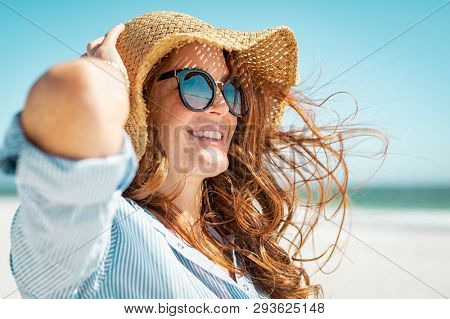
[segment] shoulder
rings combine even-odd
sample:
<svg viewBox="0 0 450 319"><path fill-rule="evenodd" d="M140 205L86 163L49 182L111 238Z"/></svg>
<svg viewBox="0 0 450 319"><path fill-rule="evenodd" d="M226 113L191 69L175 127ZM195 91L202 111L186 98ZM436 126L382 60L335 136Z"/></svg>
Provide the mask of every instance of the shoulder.
<svg viewBox="0 0 450 319"><path fill-rule="evenodd" d="M146 208L141 206L131 199L120 195L117 199L117 205L118 209L114 221L115 226L131 234L134 233L138 235L137 233L146 232L152 232L156 231L162 234L166 231L166 227L159 221L151 211Z"/></svg>

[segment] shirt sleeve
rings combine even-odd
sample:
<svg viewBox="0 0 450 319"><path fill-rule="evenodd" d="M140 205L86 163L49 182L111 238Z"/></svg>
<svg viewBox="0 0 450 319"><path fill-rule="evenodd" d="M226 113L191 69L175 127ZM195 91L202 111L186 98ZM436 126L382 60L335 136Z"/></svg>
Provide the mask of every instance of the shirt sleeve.
<svg viewBox="0 0 450 319"><path fill-rule="evenodd" d="M137 168L136 155L129 137L124 129L122 135L123 141L120 153L104 157L94 157L76 160L64 158L44 152L24 135L20 120L21 111L15 114L4 139L4 144L0 150L0 169L7 174L14 174L20 205L14 216L11 228L11 241L10 266L21 294L42 298L70 297L70 293L76 294L76 288L98 268L110 245L110 229L122 192L129 186L135 175Z"/></svg>

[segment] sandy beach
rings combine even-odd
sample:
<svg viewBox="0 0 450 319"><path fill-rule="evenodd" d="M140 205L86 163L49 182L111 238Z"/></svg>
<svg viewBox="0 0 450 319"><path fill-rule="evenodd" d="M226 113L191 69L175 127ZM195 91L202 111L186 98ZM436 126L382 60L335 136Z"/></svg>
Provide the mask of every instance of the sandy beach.
<svg viewBox="0 0 450 319"><path fill-rule="evenodd" d="M330 274L315 272L318 268L314 262L305 265L311 275L311 282L323 285L324 298L435 298L450 297L450 211L400 211L352 209L350 216L352 221L350 233L346 222L342 235L341 243L349 239L344 256L338 251L324 269L325 272L330 271L342 259L338 268ZM19 204L18 197L0 197L0 297L5 298L21 298L9 268L9 255L10 243L9 234L11 222L15 211ZM329 223L321 226L315 237L316 247L320 248L320 243L329 243L337 229L335 224ZM304 258L311 252L311 247L306 247Z"/></svg>
<svg viewBox="0 0 450 319"><path fill-rule="evenodd" d="M329 264L325 267L325 271L330 271L338 262L342 256L341 264L333 273L329 274L318 272L312 276L311 281L322 285L326 298L437 298L450 297L450 212L444 211L398 211L353 209L352 214L351 232L346 225L342 232L343 242L348 239L348 244L343 257L338 251ZM330 232L335 234L336 226L329 226L323 229L323 236L316 239L329 237Z"/></svg>

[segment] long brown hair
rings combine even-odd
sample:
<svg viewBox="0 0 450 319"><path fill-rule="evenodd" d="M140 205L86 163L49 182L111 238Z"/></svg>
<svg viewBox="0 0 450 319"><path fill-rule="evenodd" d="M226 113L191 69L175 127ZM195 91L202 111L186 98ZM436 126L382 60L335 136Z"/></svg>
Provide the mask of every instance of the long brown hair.
<svg viewBox="0 0 450 319"><path fill-rule="evenodd" d="M327 260L331 257L337 246L348 205L348 173L343 142L348 138L364 135L384 137L379 131L371 128L335 126L317 126L314 117L314 108L323 106L306 98L300 90L283 90L275 83L261 87L254 86L251 72L233 67L231 62L238 60L233 52L223 51L231 74L241 74L244 99L249 108L247 116L240 118L228 152L229 168L221 174L203 181L201 217L196 224L201 230L194 235L177 217L182 212L170 202L179 195L185 180L180 181L178 190L166 197L157 191L164 181L170 164L160 144L160 133L158 123L162 112L152 99L156 81L169 58L177 50L172 50L151 69L146 79L144 97L148 106L148 144L133 182L123 194L154 214L170 229L213 261L238 274L248 272L256 286L272 298L320 298L323 294L320 284L312 284L304 266L305 262L323 257L325 253L307 260L301 258L302 248L330 203L336 207L332 217L338 217L338 213L342 212L335 241ZM299 115L305 126L283 131L270 121L272 109L282 103ZM214 227L226 241L222 244L207 230L207 225ZM232 248L235 250L240 267L234 267L231 256ZM283 240L290 244L287 250L281 245ZM230 239L229 235L234 235L234 241Z"/></svg>

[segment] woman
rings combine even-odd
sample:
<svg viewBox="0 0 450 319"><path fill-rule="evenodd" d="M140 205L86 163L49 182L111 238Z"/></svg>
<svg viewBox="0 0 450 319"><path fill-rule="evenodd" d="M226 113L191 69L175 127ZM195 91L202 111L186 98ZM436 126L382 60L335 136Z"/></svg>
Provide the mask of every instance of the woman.
<svg viewBox="0 0 450 319"><path fill-rule="evenodd" d="M345 213L347 178L343 150L332 148L332 144L343 140L345 131L324 135L289 91L297 83L297 45L293 33L285 26L254 33L217 29L191 16L173 12L151 12L113 28L103 37L91 42L83 58L54 66L40 78L30 90L24 110L16 114L0 154L1 168L8 173L15 173L21 204L14 217L11 232L11 268L22 296L26 298L306 298L319 296L320 286L311 284L300 257L300 249L329 201L329 191L319 191L318 203L312 203L310 185L315 180L321 186L328 177L336 184ZM308 125L300 130L282 131L279 126L283 108L288 103ZM315 146L339 159L337 166L344 169L344 182L337 181L335 169L314 155ZM290 227L294 227L293 254L280 245ZM303 163L283 152L284 147L305 159ZM298 188L308 193L305 198L294 196ZM300 217L296 208L300 203L307 209ZM312 220L306 219L310 207L314 212ZM276 171L284 178L284 187ZM289 177L286 168L295 173Z"/></svg>

